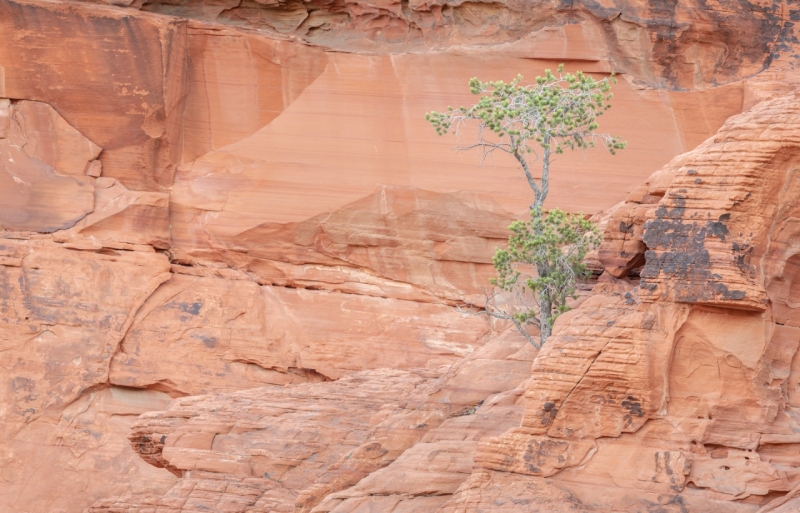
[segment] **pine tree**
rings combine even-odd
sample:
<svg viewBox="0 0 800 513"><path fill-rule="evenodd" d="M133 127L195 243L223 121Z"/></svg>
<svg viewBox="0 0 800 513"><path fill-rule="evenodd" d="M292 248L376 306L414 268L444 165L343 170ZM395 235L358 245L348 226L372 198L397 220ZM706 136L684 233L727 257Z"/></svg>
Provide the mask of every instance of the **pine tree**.
<svg viewBox="0 0 800 513"><path fill-rule="evenodd" d="M429 112L425 116L440 136L451 132L458 135L462 127L472 123L477 124L477 142L457 149L464 150L477 148L483 152L483 158L498 150L510 154L521 167L534 195L529 222L517 221L510 225L509 249L497 251L493 260L499 276L491 282L506 292L513 292L521 303L513 313L497 308L493 302L497 292L487 299L487 310L495 316L511 320L533 345L540 348L550 335L555 317L568 309L566 300L576 294L576 280L586 278L585 255L600 244L600 236L596 227L579 215L569 215L559 210L544 211L544 202L548 194L552 155L562 153L566 150L587 149L601 143L612 155L627 145L620 137L598 133L598 118L610 107L611 89L616 80L613 76L598 80L579 71L574 74L564 73L563 63L554 75L548 68L544 76L536 77L535 84L523 86L521 74L508 83L502 81L482 82L473 77L469 82L470 92L481 97L473 107L448 108L446 112ZM539 344L527 331L528 324L540 329ZM537 181L531 168L538 159L541 163L541 176ZM523 272L528 268L536 269L536 274ZM533 304L525 303L525 296L532 298Z"/></svg>

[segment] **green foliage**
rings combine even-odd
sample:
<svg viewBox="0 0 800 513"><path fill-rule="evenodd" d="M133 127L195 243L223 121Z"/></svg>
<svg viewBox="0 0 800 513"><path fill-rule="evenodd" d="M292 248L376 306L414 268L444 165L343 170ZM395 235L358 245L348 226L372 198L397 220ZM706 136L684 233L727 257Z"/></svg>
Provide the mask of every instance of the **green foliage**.
<svg viewBox="0 0 800 513"><path fill-rule="evenodd" d="M493 303L499 292L487 298L486 311L496 317L511 320L522 334L538 348L548 339L555 318L568 309L567 299L576 295L576 280L587 278L583 260L587 253L599 245L600 236L596 226L579 216L571 216L555 209L544 215L543 205L549 190L549 174L552 154L602 145L612 154L626 147L626 142L619 137L596 132L599 127L598 120L610 107L611 89L616 80L613 75L599 80L579 71L574 74L564 73L563 63L555 74L549 69L531 85L521 85L521 74L509 83L501 81L482 82L474 77L469 82L470 92L480 97L476 105L455 109L448 107L446 112L428 112L425 117L440 136L451 132L458 136L462 127L471 123L477 126L477 142L459 149L483 149L483 158L497 150L511 154L521 167L534 194L530 222L516 222L510 226L512 232L507 250L498 250L493 260L499 276L491 282L503 291L512 292L519 304L512 312L499 308ZM526 329L532 325L540 329L540 343L536 343ZM530 165L539 158L541 165L541 176L535 178Z"/></svg>
<svg viewBox="0 0 800 513"><path fill-rule="evenodd" d="M610 106L609 102L612 98L611 87L616 81L613 76L599 81L579 71L574 75L569 73L563 74L563 63L555 76L548 68L543 76L535 77L536 85L520 86L523 77L519 75L509 83L501 81L482 82L474 77L469 82L471 94L482 95L477 104L469 108L461 107L457 110L449 108L447 112L429 112L426 117L440 135L447 133L462 116L479 121L499 137L508 136L530 151L523 141L534 140L544 147L549 139L552 148L559 154L566 148L586 148L594 145L593 132L599 127L597 120ZM612 153L625 147L626 143L617 137L607 137L603 142Z"/></svg>
<svg viewBox="0 0 800 513"><path fill-rule="evenodd" d="M602 239L598 229L594 223L583 218L581 214L571 215L557 209L552 210L545 216L539 209L532 209L530 222L516 221L508 228L512 231L507 249L498 249L493 259L499 277L490 281L504 291L515 293L519 298L532 297L534 304L530 305L523 303L524 307L509 316L520 331L527 336L527 325L533 325L539 328L542 334L540 347L544 343L557 316L568 310L567 299L576 297L576 282L590 276L583 261L587 253L599 246Z"/></svg>
<svg viewBox="0 0 800 513"><path fill-rule="evenodd" d="M478 142L462 149L481 147L485 153L501 150L514 156L521 165L536 196L534 206L542 206L548 190L548 175L551 153L563 153L565 149L588 148L600 143L613 154L627 145L620 137L597 133L599 117L610 108L611 89L616 80L613 76L598 80L579 71L574 74L564 72L561 64L556 75L548 68L543 76L536 77L535 84L523 86L521 74L509 83L501 81L482 82L474 77L469 82L470 92L481 97L472 107L448 108L446 112L428 112L425 117L440 136L450 132L457 134L463 124L474 122L478 127ZM531 155L537 156L542 151L542 176L538 184L530 171Z"/></svg>

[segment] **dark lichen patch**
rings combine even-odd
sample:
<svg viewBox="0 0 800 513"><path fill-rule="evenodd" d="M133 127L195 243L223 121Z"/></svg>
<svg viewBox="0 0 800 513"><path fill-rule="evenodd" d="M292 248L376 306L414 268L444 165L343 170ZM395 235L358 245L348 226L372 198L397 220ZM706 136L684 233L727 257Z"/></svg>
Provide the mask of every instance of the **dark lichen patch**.
<svg viewBox="0 0 800 513"><path fill-rule="evenodd" d="M621 401L620 405L624 408L628 410L629 414L639 417L643 417L643 410L642 412L641 402L632 396L628 395L625 400Z"/></svg>
<svg viewBox="0 0 800 513"><path fill-rule="evenodd" d="M642 279L640 282L639 288L643 290L651 291L651 292L655 290L658 286L654 283L649 283Z"/></svg>
<svg viewBox="0 0 800 513"><path fill-rule="evenodd" d="M536 474L543 473L542 467L553 467L554 462L561 466L566 463L566 458L565 453L569 447L569 443L565 441L561 441L545 439L540 441L534 440L528 443L525 451L523 455L526 471Z"/></svg>
<svg viewBox="0 0 800 513"><path fill-rule="evenodd" d="M215 336L208 336L200 334L193 334L192 338L199 340L208 348L213 348L217 346L218 340Z"/></svg>
<svg viewBox="0 0 800 513"><path fill-rule="evenodd" d="M35 381L29 378L23 377L14 377L10 382L10 386L13 397L13 402L17 415L24 418L24 422L30 422L34 416L41 414L40 399Z"/></svg>
<svg viewBox="0 0 800 513"><path fill-rule="evenodd" d="M675 454L679 457L672 459L670 451L664 451L663 453L659 451L655 453L655 464L656 474L653 478L654 482L659 474L665 474L670 484L670 488L674 491L682 491L684 484L684 477L689 471L691 464L691 460L679 458L680 453ZM682 463L682 468L673 468L673 463ZM670 503L682 505L684 501L680 500L678 501L671 501Z"/></svg>
<svg viewBox="0 0 800 513"><path fill-rule="evenodd" d="M730 290L728 286L720 281L722 276L712 273L710 254L706 246L707 239L712 238L725 242L731 234L727 224L731 218L730 212L720 215L716 221L710 219L704 223L696 221L687 222L683 219L685 199L677 193L674 197L675 209L662 205L655 212L656 218L645 223L643 241L649 249L645 253L646 264L640 275L644 282L640 285L643 290L654 290L653 286L646 281L658 278L662 273L673 282L671 288L675 294L675 300L681 302L703 302L717 300L743 300L747 293L740 290ZM732 241L733 253L741 252L742 246ZM744 272L745 258L742 257L740 269Z"/></svg>
<svg viewBox="0 0 800 513"><path fill-rule="evenodd" d="M658 218L645 223L645 230L643 236L643 241L646 246L651 249L655 249L662 248L666 250L687 247L702 246L702 240L698 241L693 241L690 239L696 239L698 234L694 233L696 224L683 223L679 218L675 220L671 219Z"/></svg>
<svg viewBox="0 0 800 513"><path fill-rule="evenodd" d="M675 278L706 281L710 274L708 270L710 265L709 251L704 249L694 252L665 251L661 255L651 250L645 251L646 264L641 274L641 278L652 279L657 278L662 272Z"/></svg>
<svg viewBox="0 0 800 513"><path fill-rule="evenodd" d="M548 426L552 424L558 412L558 408L556 408L554 402L545 402L542 408L543 412L541 419L541 425Z"/></svg>
<svg viewBox="0 0 800 513"><path fill-rule="evenodd" d="M624 427L626 428L632 425L635 417L640 419L644 414L641 402L632 396L628 395L625 400L621 401L620 405L626 412L623 416Z"/></svg>
<svg viewBox="0 0 800 513"><path fill-rule="evenodd" d="M725 241L726 237L729 233L727 226L721 221L709 221L706 225L707 232L708 236L713 236Z"/></svg>
<svg viewBox="0 0 800 513"><path fill-rule="evenodd" d="M748 244L740 244L733 241L732 248L734 255L734 263L740 271L753 277L755 276L755 268L750 263L752 253L754 248Z"/></svg>
<svg viewBox="0 0 800 513"><path fill-rule="evenodd" d="M680 206L670 209L662 205L660 205L656 210L655 214L658 219L678 219L682 218L685 212L685 208Z"/></svg>
<svg viewBox="0 0 800 513"><path fill-rule="evenodd" d="M183 302L179 303L179 307L183 312L188 313L194 316L198 315L204 303L200 301L195 301L197 302L189 303Z"/></svg>
<svg viewBox="0 0 800 513"><path fill-rule="evenodd" d="M626 292L623 297L624 299L625 304L633 304L636 302L636 298L634 296L631 292Z"/></svg>
<svg viewBox="0 0 800 513"><path fill-rule="evenodd" d="M739 290L729 290L727 286L723 283L717 282L709 282L709 286L717 295L721 296L725 299L741 300L746 296L746 292Z"/></svg>

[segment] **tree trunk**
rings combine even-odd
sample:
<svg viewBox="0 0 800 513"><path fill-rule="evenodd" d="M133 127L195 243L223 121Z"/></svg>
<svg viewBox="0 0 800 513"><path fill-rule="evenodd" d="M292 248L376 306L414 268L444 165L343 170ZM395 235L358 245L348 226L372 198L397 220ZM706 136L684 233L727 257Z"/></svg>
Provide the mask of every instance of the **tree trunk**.
<svg viewBox="0 0 800 513"><path fill-rule="evenodd" d="M540 217L544 217L543 205L548 193L549 185L550 143L550 137L545 135L544 142L544 147L542 159L542 175L539 189L531 209L535 209ZM542 348L552 332L552 299L545 293L539 297L540 342ZM548 268L542 263L537 263L537 274L541 277L545 277L548 272Z"/></svg>
<svg viewBox="0 0 800 513"><path fill-rule="evenodd" d="M550 135L545 135L543 141L542 168L542 175L538 187L529 169L525 160L519 153L515 151L514 155L522 166L529 183L535 194L535 199L530 209L537 211L539 217L544 217L543 205L549 190L549 171L551 151L550 145L551 141ZM552 298L546 295L539 296L539 310L538 315L540 322L540 347L542 347L551 334L553 320L552 309L553 303ZM546 276L548 272L546 265L540 263L536 265L538 275L542 277Z"/></svg>
<svg viewBox="0 0 800 513"><path fill-rule="evenodd" d="M539 191L534 191L536 196L532 208L542 208L549 191L549 170L551 150L550 147L550 136L545 136L543 143L542 168L542 175L540 181Z"/></svg>
<svg viewBox="0 0 800 513"><path fill-rule="evenodd" d="M546 291L542 291L539 297L539 309L540 331L540 343L543 348L546 341L550 336L552 332L553 317L552 312L553 301ZM548 270L544 264L539 263L536 265L537 269L537 274L541 277L547 276Z"/></svg>
<svg viewBox="0 0 800 513"><path fill-rule="evenodd" d="M540 337L540 342L542 348L552 333L552 324L553 322L551 308L551 304L549 300L540 300L541 307L540 318L541 322Z"/></svg>

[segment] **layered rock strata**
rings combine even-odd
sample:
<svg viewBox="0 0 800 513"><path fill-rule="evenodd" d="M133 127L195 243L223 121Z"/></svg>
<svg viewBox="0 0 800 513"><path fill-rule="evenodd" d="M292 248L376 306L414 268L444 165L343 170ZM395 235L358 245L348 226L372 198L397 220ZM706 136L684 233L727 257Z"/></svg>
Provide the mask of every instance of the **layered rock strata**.
<svg viewBox="0 0 800 513"><path fill-rule="evenodd" d="M760 104L725 124L718 134L694 151L675 159L617 209L608 222L602 257L609 271L580 306L559 318L553 336L527 370L475 388L474 377L497 375L491 368L517 356L508 354L521 340L498 336L436 380L433 389L467 379L471 390L460 402L452 392L444 403L428 383L379 422L354 451L290 491L279 507L271 490L239 492L227 485L225 498L256 506L260 497L270 497L272 510L342 513L369 510L404 512L518 511L520 507L544 511L747 511L791 511L798 479L795 395L798 330L792 291L797 190L794 134L800 123L800 106L794 94ZM213 413L193 427L171 428L172 418L204 416L204 406L181 413L181 401L166 411L141 417L133 431L132 444L146 460L175 469L173 461L181 462L180 490L198 489L200 481L252 478L253 456L243 464L249 434L232 434L225 416ZM129 496L98 503L96 511L130 511L178 496L174 491L157 500L147 495ZM330 384L309 384L297 389L296 401L314 401ZM227 437L207 456L191 440L213 438L216 432ZM644 261L640 279L614 278L611 273L620 274L628 266ZM409 419L424 419L424 432L409 436ZM270 401L276 392L256 389L246 394ZM168 511L194 511L188 500ZM644 254L622 256L623 250L636 246ZM270 458L291 456L286 447L270 454ZM182 435L188 438L186 455L178 448ZM371 463L370 449L382 453ZM491 367L477 369L482 360ZM244 505L231 511L249 511Z"/></svg>
<svg viewBox="0 0 800 513"><path fill-rule="evenodd" d="M521 336L510 333L495 339L452 367L433 371L376 370L354 374L329 383L306 384L274 389L257 389L229 394L178 399L167 410L141 416L132 429L131 445L148 463L168 469L182 478L163 496L140 494L101 500L88 510L93 513L141 511L148 506L164 512L189 512L204 508L233 511L327 511L342 502L347 506L407 502L415 508L431 508L447 499L442 493L430 494L443 487L452 493L471 471L473 451L482 435L497 434L519 422L521 390L513 387L527 377L535 351ZM396 498L384 490L376 493L368 483L399 486L402 490ZM404 488L413 482L420 487L410 491ZM324 499L326 506L314 507Z"/></svg>
<svg viewBox="0 0 800 513"><path fill-rule="evenodd" d="M618 274L644 261L638 285L608 278L580 308L564 316L556 335L536 360L526 394L526 409L521 426L500 437L484 441L476 456L476 464L490 470L549 477L591 509L621 508L649 502L698 509L713 506L715 511L749 511L776 493L791 491L798 480L796 422L793 397L798 334L791 295L797 197L796 162L798 103L794 94L759 105L727 122L717 135L695 150L674 160L619 208L609 221L602 255L609 273Z"/></svg>
<svg viewBox="0 0 800 513"><path fill-rule="evenodd" d="M359 372L393 367L410 382L455 364L492 342L492 326L482 317L467 314L468 304L480 304L495 248L505 238L508 222L528 208L527 185L510 160L479 164L475 155L450 152L457 140L434 138L422 115L427 111L471 101L465 86L470 76L507 79L519 72L530 78L561 62L599 77L618 71L615 106L604 119L604 129L629 139L625 157L574 154L559 160L550 205L594 214L619 202L655 169L712 135L727 117L793 87L793 5L707 8L708 20L688 3L673 10L629 5L607 9L592 5L524 7L501 4L415 5L278 5L140 4L0 0L0 413L0 504L8 511L71 513L113 496L161 498L168 489L181 496L177 475L143 461L126 439L140 413L165 410L170 400L193 394L228 394L261 386L278 395L286 384L310 392ZM533 494L540 482L495 470L468 474L477 439L504 431L521 415L518 385L531 374L513 363L514 371L472 370L457 379L482 382L464 399L436 395L435 419L469 410L493 393L502 393L473 412L426 427L424 444L401 457L421 439L404 439L375 460L361 453L286 495L304 509L362 507L385 496L402 508L438 506L465 482L449 505L488 500L502 485ZM719 306L776 309L755 296L761 286L783 312L792 312L791 285L759 285L760 278L732 275L740 264L719 260L725 272L687 273L675 295L661 298L674 248L646 248L644 215L630 213L660 200L658 186L625 207L632 231L606 236L628 241L624 254L608 244L601 257L618 277L653 274L645 283L663 288L638 295L675 317L685 310L672 304L699 295ZM375 483L355 484L382 468L432 480L435 491L370 490ZM611 299L603 315L630 317L624 296L630 284L603 285ZM216 473L204 469L185 490L219 485ZM228 479L252 495L267 493L236 470ZM639 393L648 391L649 373L637 370L624 379ZM650 249L663 264L640 270ZM639 421L617 421L615 430L631 431ZM666 203L665 226L680 206ZM434 12L442 14L420 32L407 23L430 23ZM653 323L656 339L673 328ZM708 228L702 247L716 245ZM370 53L347 53L368 44ZM636 344L650 340L641 328ZM568 457L580 460L582 444ZM756 79L741 80L768 66ZM761 186L755 175L745 187ZM736 257L753 258L746 247Z"/></svg>
<svg viewBox="0 0 800 513"><path fill-rule="evenodd" d="M550 1L531 4L509 1L480 2L403 0L397 1L354 0L331 2L316 0L229 0L202 2L105 0L104 3L175 16L252 29L335 49L381 53L407 53L465 45L507 44L508 50L525 52L536 58L557 58L567 44L571 53L582 52L596 59L613 61L649 85L689 89L720 85L763 70L773 59L793 43L795 8L790 2L774 1L760 3L745 1L727 4L694 1L671 4L571 2Z"/></svg>

